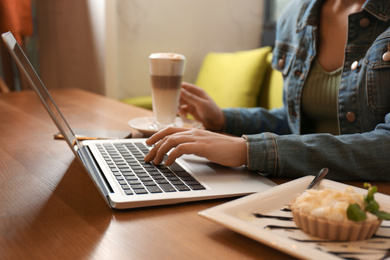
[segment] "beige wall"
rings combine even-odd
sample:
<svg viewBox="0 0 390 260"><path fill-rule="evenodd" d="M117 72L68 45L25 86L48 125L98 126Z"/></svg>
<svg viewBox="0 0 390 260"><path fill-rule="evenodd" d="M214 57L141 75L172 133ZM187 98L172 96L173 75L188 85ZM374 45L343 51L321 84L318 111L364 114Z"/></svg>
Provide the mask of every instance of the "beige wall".
<svg viewBox="0 0 390 260"><path fill-rule="evenodd" d="M262 21L262 10L263 0L142 0L38 0L37 5L37 19L39 43L41 76L49 88L58 88L77 87L119 99L131 96L149 95L150 91L147 62L148 55L152 52L169 51L183 53L187 58L185 81L194 82L204 56L210 51L235 51L255 48L259 46Z"/></svg>
<svg viewBox="0 0 390 260"><path fill-rule="evenodd" d="M104 94L105 92L104 71L102 71L102 62L105 62L100 58L101 50L100 42L96 41L93 28L100 25L91 23L94 18L90 12L89 1L83 0L36 0L38 47L40 54L40 73L43 80L48 88L69 88L74 87L92 91L97 93ZM90 0L98 2L101 0ZM104 17L102 17L103 21L104 26Z"/></svg>

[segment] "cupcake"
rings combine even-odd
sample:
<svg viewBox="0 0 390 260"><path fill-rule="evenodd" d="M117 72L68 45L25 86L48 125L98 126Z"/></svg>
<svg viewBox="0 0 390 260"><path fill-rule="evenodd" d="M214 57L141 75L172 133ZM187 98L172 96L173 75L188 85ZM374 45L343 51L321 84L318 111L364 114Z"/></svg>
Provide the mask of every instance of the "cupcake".
<svg viewBox="0 0 390 260"><path fill-rule="evenodd" d="M368 187L368 194L364 196L355 192L351 186L342 191L329 189L315 190L307 190L295 199L291 204L291 208L294 220L297 226L305 232L313 236L338 241L354 241L368 239L373 236L381 225L382 219L386 219L390 218L389 214L379 210L379 205L374 199L374 194L376 191L376 187L372 187L368 184L364 184Z"/></svg>

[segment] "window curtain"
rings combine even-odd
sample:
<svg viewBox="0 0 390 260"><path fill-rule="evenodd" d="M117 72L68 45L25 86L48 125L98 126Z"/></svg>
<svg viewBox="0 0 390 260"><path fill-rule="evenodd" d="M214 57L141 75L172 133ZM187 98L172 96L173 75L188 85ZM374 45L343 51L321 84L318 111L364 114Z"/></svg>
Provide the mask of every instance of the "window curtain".
<svg viewBox="0 0 390 260"><path fill-rule="evenodd" d="M11 31L20 45L25 48L25 42L24 44L25 37L31 37L33 34L33 28L32 5L31 0L0 0L0 33ZM20 90L24 84L20 82L17 72L9 54L1 39L0 41L0 93L8 92L11 90Z"/></svg>
<svg viewBox="0 0 390 260"><path fill-rule="evenodd" d="M23 40L24 36L32 36L33 32L32 11L31 4L31 0L0 0L0 32L3 33L9 31L13 33L19 44L23 44Z"/></svg>

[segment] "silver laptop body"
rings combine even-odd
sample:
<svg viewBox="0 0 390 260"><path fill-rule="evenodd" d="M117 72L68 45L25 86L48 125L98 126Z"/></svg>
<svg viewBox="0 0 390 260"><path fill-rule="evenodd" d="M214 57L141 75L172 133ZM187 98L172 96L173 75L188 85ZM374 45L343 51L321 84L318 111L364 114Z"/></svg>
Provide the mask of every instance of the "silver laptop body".
<svg viewBox="0 0 390 260"><path fill-rule="evenodd" d="M247 170L243 167L235 168L224 167L213 163L205 159L192 155L186 155L177 160L174 168L179 168L178 176L173 176L171 171L176 170L162 165L153 170L148 169L155 166L141 161L141 165L133 165L134 155L142 158L150 148L146 146L143 139L103 140L78 141L74 133L36 72L11 32L1 34L4 41L21 72L28 78L29 82L41 100L50 115L72 150L83 165L109 206L117 209L121 209L170 204L219 198L240 196L264 190L274 186L273 182L258 174ZM135 150L136 155L132 154L131 150ZM114 153L113 157L107 154ZM147 169L147 175L143 172Z"/></svg>

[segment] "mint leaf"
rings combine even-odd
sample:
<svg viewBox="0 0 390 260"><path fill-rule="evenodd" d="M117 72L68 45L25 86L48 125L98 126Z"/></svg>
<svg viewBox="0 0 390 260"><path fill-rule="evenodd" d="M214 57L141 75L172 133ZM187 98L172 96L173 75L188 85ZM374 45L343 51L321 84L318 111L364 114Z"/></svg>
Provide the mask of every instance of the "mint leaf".
<svg viewBox="0 0 390 260"><path fill-rule="evenodd" d="M365 210L371 212L371 213L379 210L379 204L374 200L369 201L367 204L366 202L365 209Z"/></svg>
<svg viewBox="0 0 390 260"><path fill-rule="evenodd" d="M376 215L379 219L390 220L390 214L386 212L378 210L376 211L371 211L372 214Z"/></svg>
<svg viewBox="0 0 390 260"><path fill-rule="evenodd" d="M364 199L365 203L369 203L370 201L374 201L374 193L378 192L377 191L377 187L376 186L372 186L368 183L364 183L364 187L368 188L368 192L367 195L364 196Z"/></svg>
<svg viewBox="0 0 390 260"><path fill-rule="evenodd" d="M347 209L347 215L348 219L356 222L363 221L366 219L367 219L366 212L362 210L358 204L356 203L354 204L350 204Z"/></svg>
<svg viewBox="0 0 390 260"><path fill-rule="evenodd" d="M384 211L379 210L380 207L378 202L376 202L374 198L374 194L378 191L376 186L372 186L368 183L364 183L364 187L368 189L367 195L363 195L365 206L363 211L358 204L350 204L347 209L347 216L349 220L355 221L357 222L366 220L367 218L366 212L370 212L378 217L378 219L390 220L390 213L388 213Z"/></svg>

